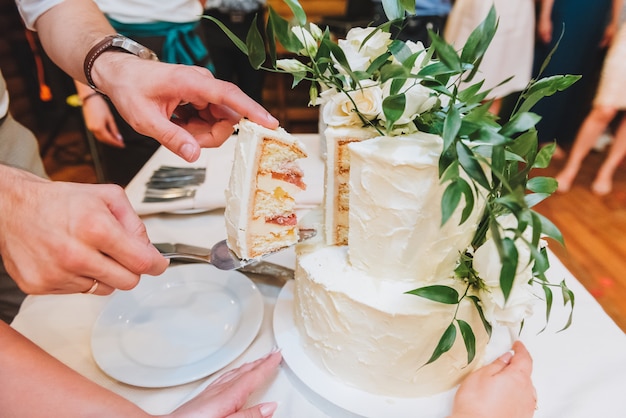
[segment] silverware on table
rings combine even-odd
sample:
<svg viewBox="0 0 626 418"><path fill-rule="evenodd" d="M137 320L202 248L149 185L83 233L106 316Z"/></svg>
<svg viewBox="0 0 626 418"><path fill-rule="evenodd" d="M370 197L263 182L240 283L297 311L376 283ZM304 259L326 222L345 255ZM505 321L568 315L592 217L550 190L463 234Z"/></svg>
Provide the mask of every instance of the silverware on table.
<svg viewBox="0 0 626 418"><path fill-rule="evenodd" d="M149 180L146 184L146 191L143 202L160 202L194 197L195 193L196 187L204 183L206 174L206 168L200 167L183 167L161 166L154 172Z"/></svg>
<svg viewBox="0 0 626 418"><path fill-rule="evenodd" d="M143 202L159 202L182 199L187 198L192 198L195 196L196 190L195 188L181 187L174 187L176 188L162 189L146 189L144 196Z"/></svg>

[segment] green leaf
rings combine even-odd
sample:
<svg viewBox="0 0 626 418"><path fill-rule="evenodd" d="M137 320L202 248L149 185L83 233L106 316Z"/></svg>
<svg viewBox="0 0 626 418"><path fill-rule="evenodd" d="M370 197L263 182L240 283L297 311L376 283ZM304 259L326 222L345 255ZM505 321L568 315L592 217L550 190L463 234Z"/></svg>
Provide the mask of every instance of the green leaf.
<svg viewBox="0 0 626 418"><path fill-rule="evenodd" d="M405 13L405 10L402 4L401 0L382 0L383 9L388 20L391 21L398 19L403 18Z"/></svg>
<svg viewBox="0 0 626 418"><path fill-rule="evenodd" d="M296 53L303 47L300 42L291 31L290 28L289 22L278 14L270 6L270 11L268 21L268 26L271 27L271 31L282 46L289 52Z"/></svg>
<svg viewBox="0 0 626 418"><path fill-rule="evenodd" d="M545 285L542 286L542 287L544 291L545 298L546 312L546 323L548 323L550 318L552 306L553 304L553 294L549 286Z"/></svg>
<svg viewBox="0 0 626 418"><path fill-rule="evenodd" d="M541 229L543 234L551 238L564 245L563 237L559 229L547 218L539 213L536 213L536 215L539 219L541 223Z"/></svg>
<svg viewBox="0 0 626 418"><path fill-rule="evenodd" d="M450 106L444 120L443 133L442 135L443 139L443 150L444 152L453 144L456 139L461 126L461 119L460 115L458 111L454 106Z"/></svg>
<svg viewBox="0 0 626 418"><path fill-rule="evenodd" d="M386 119L386 123L387 129L390 129L395 123L402 115L404 111L406 104L406 96L402 94L401 94L387 96L383 101L383 111Z"/></svg>
<svg viewBox="0 0 626 418"><path fill-rule="evenodd" d="M532 168L547 168L549 165L552 156L556 148L556 143L551 143L546 145L540 149L537 155L534 163Z"/></svg>
<svg viewBox="0 0 626 418"><path fill-rule="evenodd" d="M431 44L435 51L440 61L449 69L455 72L461 72L461 61L458 55L454 49L451 45L445 42L445 40L437 34L431 30L429 30L429 35L431 39Z"/></svg>
<svg viewBox="0 0 626 418"><path fill-rule="evenodd" d="M468 365L472 362L475 357L476 351L476 342L474 333L470 325L466 322L457 318L457 323L465 344L466 349L468 356Z"/></svg>
<svg viewBox="0 0 626 418"><path fill-rule="evenodd" d="M283 0L288 5L297 21L300 26L304 26L307 22L307 18L306 14L304 10L297 0Z"/></svg>
<svg viewBox="0 0 626 418"><path fill-rule="evenodd" d="M443 226L449 219L454 213L460 202L462 194L463 194L461 182L464 180L460 180L450 182L446 188L443 194L442 199L442 218L441 225Z"/></svg>
<svg viewBox="0 0 626 418"><path fill-rule="evenodd" d="M453 288L447 286L439 285L433 285L416 289L406 292L407 294L411 294L419 296L433 301L442 303L447 304L459 304L459 295L457 290Z"/></svg>
<svg viewBox="0 0 626 418"><path fill-rule="evenodd" d="M471 81L479 68L485 53L491 42L498 26L495 7L492 5L487 16L479 26L473 30L463 48L460 59L462 63L470 63L474 66L464 80L467 82Z"/></svg>
<svg viewBox="0 0 626 418"><path fill-rule="evenodd" d="M252 67L258 70L262 66L266 59L266 51L264 41L258 29L257 24L257 17L256 14L250 26L250 28L247 34L246 43L248 50L248 55L249 61Z"/></svg>
<svg viewBox="0 0 626 418"><path fill-rule="evenodd" d="M218 25L222 30L239 50L247 56L248 56L248 49L245 43L236 35L225 25L220 21L214 17L206 15L202 17L211 21Z"/></svg>
<svg viewBox="0 0 626 418"><path fill-rule="evenodd" d="M504 295L505 301L509 299L515 277L518 263L518 252L513 240L507 237L506 237L500 241L501 246L500 257L501 255L502 266L499 280L501 289Z"/></svg>
<svg viewBox="0 0 626 418"><path fill-rule="evenodd" d="M567 329L571 325L573 317L573 313L575 304L575 295L567 286L564 280L560 284L560 285L564 302L564 305L570 304L571 306L570 310L570 314L567 322L561 331Z"/></svg>
<svg viewBox="0 0 626 418"><path fill-rule="evenodd" d="M468 175L479 184L486 189L489 190L491 187L487 178L482 168L476 159L469 147L459 140L456 144L456 149L460 164Z"/></svg>
<svg viewBox="0 0 626 418"><path fill-rule="evenodd" d="M556 191L558 183L554 178L541 176L537 176L532 178L528 180L527 189L534 192L542 193L546 193L550 194Z"/></svg>
<svg viewBox="0 0 626 418"><path fill-rule="evenodd" d="M466 296L471 300L478 312L484 327L489 337L491 337L492 333L492 327L485 317L483 309L480 303L480 299L477 296L473 295Z"/></svg>
<svg viewBox="0 0 626 418"><path fill-rule="evenodd" d="M558 91L562 91L568 88L582 77L581 76L567 75L557 75L549 77L533 82L528 90L522 93L522 97L523 101L518 111L520 114L528 111L540 100L545 97L553 95Z"/></svg>
<svg viewBox="0 0 626 418"><path fill-rule="evenodd" d="M451 323L446 330L442 336L435 349L431 357L426 364L429 364L435 361L443 354L449 351L452 347L456 339L456 335L457 331L453 323Z"/></svg>
<svg viewBox="0 0 626 418"><path fill-rule="evenodd" d="M441 200L441 225L445 225L454 213L461 200L461 195L465 196L465 205L459 221L459 225L466 221L472 213L474 206L474 195L470 186L466 181L461 178L452 181L444 191Z"/></svg>
<svg viewBox="0 0 626 418"><path fill-rule="evenodd" d="M551 194L547 193L533 193L531 194L527 194L524 198L526 205L530 208L534 207L535 206L549 197L550 197Z"/></svg>
<svg viewBox="0 0 626 418"><path fill-rule="evenodd" d="M522 132L524 132L532 128L534 128L541 118L539 115L533 113L527 112L516 114L509 122L504 125L500 131L500 135L510 136Z"/></svg>

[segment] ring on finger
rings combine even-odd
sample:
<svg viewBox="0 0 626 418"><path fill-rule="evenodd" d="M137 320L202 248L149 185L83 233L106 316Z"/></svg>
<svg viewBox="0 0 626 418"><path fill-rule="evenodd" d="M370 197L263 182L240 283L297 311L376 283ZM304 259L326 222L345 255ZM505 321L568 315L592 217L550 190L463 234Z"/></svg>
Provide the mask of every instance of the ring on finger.
<svg viewBox="0 0 626 418"><path fill-rule="evenodd" d="M91 287L87 290L80 293L87 294L94 294L98 287L100 282L98 280L94 279Z"/></svg>

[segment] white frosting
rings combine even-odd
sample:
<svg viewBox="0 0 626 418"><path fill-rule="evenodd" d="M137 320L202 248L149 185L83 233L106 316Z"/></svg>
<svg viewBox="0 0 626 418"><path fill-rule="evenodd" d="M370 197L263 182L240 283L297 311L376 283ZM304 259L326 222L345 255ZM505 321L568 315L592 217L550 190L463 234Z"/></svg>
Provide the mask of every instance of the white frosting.
<svg viewBox="0 0 626 418"><path fill-rule="evenodd" d="M453 388L466 375L481 365L478 360L468 366L466 349L460 336L450 351L442 355L436 362L426 365L443 332L452 321L456 306L446 305L403 293L414 288L411 284L395 282L393 270L388 275L389 280L373 277L349 265L347 261L347 247L317 246L309 244L305 246L298 245L294 314L308 354L323 367L347 383L373 393L401 397L425 396ZM475 308L468 301L461 304L457 317L470 323L477 334L477 359L481 357L487 342L487 337ZM460 293L464 291L461 281L445 279L438 283L456 287Z"/></svg>
<svg viewBox="0 0 626 418"><path fill-rule="evenodd" d="M349 258L352 265L374 277L388 277L391 271L396 280L424 284L450 275L461 253L470 244L482 212L482 205L475 209L469 219L460 226L461 209L457 211L445 225L441 225L441 199L447 183L442 185L438 176L438 161L443 143L442 137L420 132L400 137L381 137L349 145L351 156L349 234Z"/></svg>
<svg viewBox="0 0 626 418"><path fill-rule="evenodd" d="M446 186L439 183L438 161L442 148L442 139L435 135L417 133L403 137L379 137L349 144L349 246L330 246L321 237L297 246L295 305L295 319L309 355L323 367L349 384L377 394L402 397L426 396L453 388L466 375L478 367L488 340L478 312L469 299L463 299L455 318L468 322L476 334L476 358L467 366L467 352L459 332L452 349L430 364L426 365L445 330L452 323L457 306L434 302L405 292L424 286L436 284L454 287L464 295L466 284L454 278L454 270L460 254L470 243L482 211L481 203L462 226L458 225L463 204L445 225L441 227L441 198ZM315 226L320 223L320 214L314 213L303 221ZM324 222L329 228L329 206L326 202ZM333 147L329 145L328 161L332 165ZM326 200L333 189L327 185ZM338 181L332 175L326 181Z"/></svg>
<svg viewBox="0 0 626 418"><path fill-rule="evenodd" d="M273 251L297 242L296 227L265 222L265 218L272 212L278 215L287 215L293 212L295 202L291 194L302 190L291 183L277 179L273 179L269 173L258 176L260 160L264 145L264 140L269 139L299 150L302 156L306 156L303 144L295 137L290 135L283 128L271 130L244 119L238 124L239 132L237 136L232 169L228 187L225 192L226 198L225 217L228 246L242 259L256 258L264 253ZM273 164L277 170L289 164L294 157L293 151L287 152L272 152L264 162L264 170L270 170ZM255 208L255 193L259 190L265 191L268 196L274 196L279 187L287 195L282 199L276 198L272 205L264 203L262 208Z"/></svg>

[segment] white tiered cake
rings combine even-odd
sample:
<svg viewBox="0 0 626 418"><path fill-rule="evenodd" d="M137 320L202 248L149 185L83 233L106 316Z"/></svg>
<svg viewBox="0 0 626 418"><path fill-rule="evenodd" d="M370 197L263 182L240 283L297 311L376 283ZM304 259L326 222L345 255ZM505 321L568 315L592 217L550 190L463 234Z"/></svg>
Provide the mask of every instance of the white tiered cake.
<svg viewBox="0 0 626 418"><path fill-rule="evenodd" d="M401 397L425 396L452 388L466 375L478 367L488 340L477 311L466 297L455 316L467 322L476 330L476 359L470 365L462 339L457 339L453 347L434 362L427 364L443 332L453 320L457 306L434 302L405 292L424 286L438 284L454 287L462 294L466 287L462 281L454 278L454 270L461 252L467 248L475 232L483 205L476 206L468 221L459 226L460 213L456 213L445 225L441 226L441 200L444 188L438 177L438 161L442 146L441 137L419 132L403 137L380 137L350 144L348 246L327 245L323 237L297 245L296 285L294 297L295 321L306 346L305 350L319 365L349 384L373 393ZM325 217L318 213L302 221L323 224L334 223L328 200L333 200L335 205L343 204L327 190ZM338 154L328 153L329 165L338 167L341 163L331 160ZM329 128L327 140L339 137Z"/></svg>

